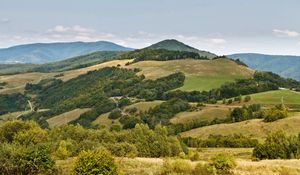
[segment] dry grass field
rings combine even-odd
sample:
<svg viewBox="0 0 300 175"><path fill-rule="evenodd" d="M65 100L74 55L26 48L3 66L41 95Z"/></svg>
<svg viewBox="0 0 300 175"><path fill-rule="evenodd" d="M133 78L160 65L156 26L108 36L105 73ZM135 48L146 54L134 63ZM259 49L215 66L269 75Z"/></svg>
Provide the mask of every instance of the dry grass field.
<svg viewBox="0 0 300 175"><path fill-rule="evenodd" d="M221 153L225 153L232 154L236 159L237 167L233 169L233 175L300 175L300 160L293 159L291 160L272 160L252 161L251 159L252 149L238 148L205 148L200 150L200 161L190 161L189 159L173 158L143 158L139 157L133 158L115 158L115 162L118 164L119 170L122 174L133 175L161 175L164 169L164 161L168 160L169 161L173 162L178 160L189 166L191 168L195 167L199 163L207 163L211 157L217 154ZM56 161L56 165L61 175L65 175L70 174L72 169L75 158L70 158L66 160L60 160ZM175 173L174 175L180 175Z"/></svg>
<svg viewBox="0 0 300 175"><path fill-rule="evenodd" d="M114 120L108 118L108 117L110 113L110 112L100 115L94 122L93 120L92 124L95 125L104 126L109 128L112 126L110 125L117 124L121 126L122 126L122 125L119 121L118 119Z"/></svg>
<svg viewBox="0 0 300 175"><path fill-rule="evenodd" d="M212 134L227 135L237 134L241 134L262 140L266 137L268 133L273 132L280 130L283 130L289 134L296 134L300 133L300 114L299 112L297 113L292 113L290 117L272 122L267 123L262 121L262 119L255 119L241 122L226 124L218 124L194 129L182 133L180 134L184 137L192 136L190 137L200 137L205 138Z"/></svg>
<svg viewBox="0 0 300 175"><path fill-rule="evenodd" d="M77 109L58 115L53 117L45 121L49 122L48 123L50 128L57 127L55 126L60 126L68 123L72 121L78 119L81 114L91 109L87 108L83 108L85 109Z"/></svg>
<svg viewBox="0 0 300 175"><path fill-rule="evenodd" d="M214 120L215 118L219 118L221 119L227 117L227 115L229 112L230 107L228 106L216 106L218 107L212 106L207 106L209 107L204 107L202 110L189 112L184 112L178 113L176 116L171 119L171 123L175 124L182 123L187 123L193 120L197 120L210 121Z"/></svg>
<svg viewBox="0 0 300 175"><path fill-rule="evenodd" d="M151 79L155 79L169 75L175 72L182 72L187 75L208 76L229 75L246 77L250 77L253 75L254 71L246 67L237 65L235 62L228 60L224 59L210 60L204 60L184 59L186 60L181 60L159 61L143 61L132 64L125 67L134 68L139 68L142 70L139 74L144 74L147 78Z"/></svg>
<svg viewBox="0 0 300 175"><path fill-rule="evenodd" d="M131 108L136 107L139 113L140 111L143 112L148 111L149 109L154 107L162 103L164 101L155 100L157 101L148 101L135 103L131 105L125 107L125 110Z"/></svg>

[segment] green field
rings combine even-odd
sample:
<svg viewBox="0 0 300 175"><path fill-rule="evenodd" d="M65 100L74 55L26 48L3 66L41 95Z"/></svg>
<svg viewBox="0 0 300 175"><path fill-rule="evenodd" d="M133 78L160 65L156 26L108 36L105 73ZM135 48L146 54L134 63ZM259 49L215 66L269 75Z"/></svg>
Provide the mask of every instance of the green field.
<svg viewBox="0 0 300 175"><path fill-rule="evenodd" d="M299 105L300 105L300 93L288 90L274 90L276 91L271 91L254 94L251 95L252 101L252 103L269 104L280 104L281 102L282 96L284 104Z"/></svg>
<svg viewBox="0 0 300 175"><path fill-rule="evenodd" d="M233 82L237 79L240 79L245 78L245 77L237 75L225 75L207 76L188 75L187 74L184 84L185 85L178 89L180 90L187 91L191 91L195 90L200 91L208 91L215 88L218 88L225 83L229 82Z"/></svg>

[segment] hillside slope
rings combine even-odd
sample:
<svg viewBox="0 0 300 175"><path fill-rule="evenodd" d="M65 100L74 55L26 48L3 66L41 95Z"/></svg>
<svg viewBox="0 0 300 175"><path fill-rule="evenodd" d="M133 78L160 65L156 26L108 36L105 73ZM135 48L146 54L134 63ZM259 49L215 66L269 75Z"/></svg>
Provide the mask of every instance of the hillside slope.
<svg viewBox="0 0 300 175"><path fill-rule="evenodd" d="M250 67L253 69L264 71L270 71L278 74L285 77L293 78L297 80L300 80L300 68L299 70L300 64L300 56L294 56L274 55L267 55L251 53L240 53L242 54L237 54L229 55L230 58L239 59L244 62Z"/></svg>
<svg viewBox="0 0 300 175"><path fill-rule="evenodd" d="M203 60L185 59L183 60L157 61L143 61L132 64L125 67L130 68L137 68L141 70L139 73L145 75L146 78L152 79L156 79L165 76L169 75L175 72L183 72L186 76L184 86L179 89L187 91L197 90L201 91L204 90L208 90L219 87L223 84L227 82L232 82L237 79L249 78L253 76L254 71L244 66L238 64L228 59Z"/></svg>
<svg viewBox="0 0 300 175"><path fill-rule="evenodd" d="M0 63L4 64L5 63L33 63L38 64L47 63L77 56L86 54L97 51L127 51L132 49L121 46L111 42L103 41L99 41L97 42L80 42L58 43L40 43L21 45L8 48L0 49Z"/></svg>
<svg viewBox="0 0 300 175"><path fill-rule="evenodd" d="M196 137L207 138L210 134L217 135L225 135L242 134L246 136L249 136L253 138L262 139L266 137L268 133L273 132L280 130L284 130L286 132L290 134L298 134L300 131L300 126L299 128L300 120L300 113L295 113L290 117L273 122L263 122L262 119L255 119L241 122L225 124L219 124L215 125L207 126L200 128L193 129L189 131L183 132L181 135L184 137Z"/></svg>
<svg viewBox="0 0 300 175"><path fill-rule="evenodd" d="M94 52L89 54L75 57L64 60L49 63L41 64L0 64L0 75L12 74L30 72L59 72L68 70L73 69L87 67L91 65L114 59L117 55L124 53L126 51L97 51L99 52Z"/></svg>
<svg viewBox="0 0 300 175"><path fill-rule="evenodd" d="M127 62L131 62L133 60L115 60L109 61L84 68L77 69L55 73L40 73L36 72L13 75L8 75L0 76L0 82L5 82L8 84L2 89L0 89L0 93L22 92L26 83L36 83L42 79L49 78L59 75L58 79L65 81L91 71L106 67L110 67L119 65L124 68L131 69L137 68L141 70L137 75L144 75L148 79L156 79L178 72L183 72L186 76L185 85L181 88L184 90L208 90L212 88L216 88L226 82L231 82L238 78L248 78L253 75L254 71L246 67L237 64L233 61L227 59L201 60L186 59L182 60L158 61L142 61L132 64L126 65Z"/></svg>
<svg viewBox="0 0 300 175"><path fill-rule="evenodd" d="M198 49L192 47L185 44L174 39L168 39L159 42L148 47L146 48L153 49L163 49L177 51L184 51L197 53L202 57L213 58L217 56L217 55L214 54L207 51L198 50Z"/></svg>

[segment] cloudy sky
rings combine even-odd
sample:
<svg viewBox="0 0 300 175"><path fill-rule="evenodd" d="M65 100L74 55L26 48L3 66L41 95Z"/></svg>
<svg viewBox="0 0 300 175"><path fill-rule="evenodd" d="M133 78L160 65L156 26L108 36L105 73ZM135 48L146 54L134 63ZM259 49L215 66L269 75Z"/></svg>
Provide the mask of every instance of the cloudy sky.
<svg viewBox="0 0 300 175"><path fill-rule="evenodd" d="M190 0L23 0L0 0L0 48L20 44L40 42L89 41L107 40L123 45L135 48L140 48L167 38L175 38L197 48L221 54L245 52L253 52L273 54L300 55L300 0Z"/></svg>

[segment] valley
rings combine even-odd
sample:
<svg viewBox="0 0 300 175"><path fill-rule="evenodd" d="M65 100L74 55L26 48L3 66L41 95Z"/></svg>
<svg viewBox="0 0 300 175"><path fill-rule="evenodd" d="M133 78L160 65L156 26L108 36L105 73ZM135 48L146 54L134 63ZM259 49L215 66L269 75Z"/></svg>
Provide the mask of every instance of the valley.
<svg viewBox="0 0 300 175"><path fill-rule="evenodd" d="M174 40L166 40L146 48L122 53L96 53L81 56L62 61L64 66L59 67L59 62L45 64L38 70L15 74L0 76L0 142L8 146L0 149L10 155L9 148L24 149L44 150L43 146L47 145L50 151L46 153L49 159L54 160L51 166L60 174L70 174L78 164L74 163L83 155L91 157L98 154L112 157L120 172L127 174L191 174L225 172L216 165L219 161L227 162L230 167L227 171L237 175L258 174L299 173L298 147L292 150L280 150L284 147L275 147L280 151L292 151L287 154L264 154L269 148L268 142L276 142L276 144L290 144L288 148L293 148L298 144L297 137L300 132L300 96L299 92L300 82L281 77L274 73L252 70L241 62L233 60L224 56L208 58L212 53L192 49L186 45ZM280 137L284 143L276 140L268 137ZM28 103L33 105L32 111ZM113 54L106 59L107 54ZM99 154L98 149L103 150Z"/></svg>

